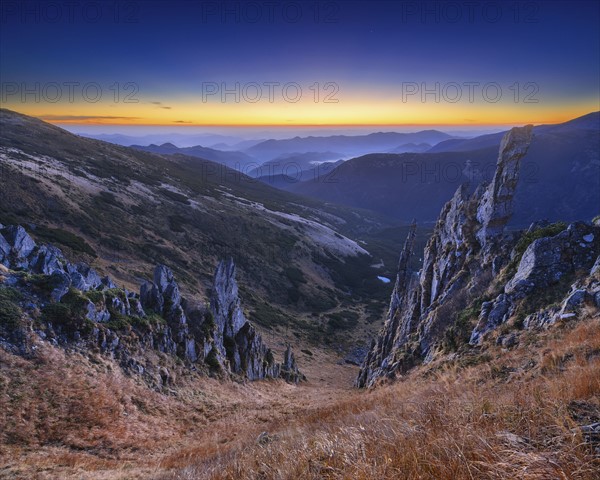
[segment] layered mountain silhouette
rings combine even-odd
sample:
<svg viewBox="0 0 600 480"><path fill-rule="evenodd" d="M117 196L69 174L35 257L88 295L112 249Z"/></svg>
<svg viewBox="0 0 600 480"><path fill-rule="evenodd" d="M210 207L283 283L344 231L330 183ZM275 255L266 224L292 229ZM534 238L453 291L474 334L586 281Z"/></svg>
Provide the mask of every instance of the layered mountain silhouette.
<svg viewBox="0 0 600 480"><path fill-rule="evenodd" d="M323 200L359 208L367 208L406 221L416 217L422 221L434 221L442 205L461 183L468 182L474 185L481 180L490 180L494 170L496 153L505 132L468 139L451 139L438 144L425 153L395 154L370 154L348 160L336 168L325 178L283 185L287 190ZM512 217L512 224L523 226L541 218L552 220L571 220L594 217L600 204L600 165L598 161L600 145L600 112L595 112L562 124L534 126L531 147L523 160L522 178L514 198L516 214Z"/></svg>

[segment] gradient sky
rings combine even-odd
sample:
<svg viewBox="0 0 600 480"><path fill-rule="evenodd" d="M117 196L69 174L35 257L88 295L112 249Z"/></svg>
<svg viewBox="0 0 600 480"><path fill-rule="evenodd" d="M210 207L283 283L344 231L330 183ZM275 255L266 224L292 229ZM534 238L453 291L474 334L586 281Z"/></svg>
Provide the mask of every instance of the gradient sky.
<svg viewBox="0 0 600 480"><path fill-rule="evenodd" d="M206 2L188 1L76 2L40 2L2 1L0 24L0 78L2 85L2 106L58 123L91 124L194 125L485 125L559 122L600 109L600 35L600 2L497 2L305 1ZM250 81L261 85L262 99L254 103L230 94L224 99L218 94L202 97L209 84L242 91ZM433 94L402 97L409 83L446 93L437 100ZM302 88L301 100L292 102L297 90L290 86L285 97L280 86L294 82ZM324 96L336 89L337 103L325 103ZM270 103L265 82L277 82ZM458 91L451 84L459 84L463 99L451 103ZM465 82L475 82L472 102ZM249 85L245 92L251 100L258 91ZM320 94L317 103L314 96L314 82L319 84ZM73 102L65 82L73 82ZM103 97L92 103L99 85ZM503 97L493 103L499 86ZM123 101L128 93L137 104ZM93 83L87 91L84 98L82 86ZM536 103L523 102L528 94ZM63 95L59 101L52 102L59 92ZM482 86L494 84L484 93Z"/></svg>

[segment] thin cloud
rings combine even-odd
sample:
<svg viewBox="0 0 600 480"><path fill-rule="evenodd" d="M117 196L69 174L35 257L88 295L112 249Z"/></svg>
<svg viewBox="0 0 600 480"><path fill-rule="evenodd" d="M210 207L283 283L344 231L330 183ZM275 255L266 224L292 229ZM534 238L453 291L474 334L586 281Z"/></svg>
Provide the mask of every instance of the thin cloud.
<svg viewBox="0 0 600 480"><path fill-rule="evenodd" d="M154 101L149 103L158 107L158 108L165 109L172 109L172 107L164 105L163 104L163 103L158 101Z"/></svg>
<svg viewBox="0 0 600 480"><path fill-rule="evenodd" d="M173 123L185 124L189 124L193 122L189 121L177 120L178 121L173 121Z"/></svg>
<svg viewBox="0 0 600 480"><path fill-rule="evenodd" d="M38 118L45 120L55 121L88 120L137 120L141 117L117 116L108 116L86 115L58 115L48 114L46 115L42 115Z"/></svg>

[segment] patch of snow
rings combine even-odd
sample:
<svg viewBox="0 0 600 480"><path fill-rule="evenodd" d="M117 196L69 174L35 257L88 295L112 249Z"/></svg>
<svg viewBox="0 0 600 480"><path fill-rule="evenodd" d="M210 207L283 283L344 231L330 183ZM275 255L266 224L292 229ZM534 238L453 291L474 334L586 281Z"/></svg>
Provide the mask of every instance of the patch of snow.
<svg viewBox="0 0 600 480"><path fill-rule="evenodd" d="M248 208L252 208L268 214L277 218L272 219L272 223L283 229L293 229L297 230L301 228L303 233L311 239L316 244L327 250L331 253L343 256L371 255L365 249L361 247L354 241L336 232L332 229L314 220L304 218L296 214L292 214L271 210L265 207L262 203L256 202L241 198L226 192L222 192L222 195L232 200L240 206ZM292 227L276 219L283 219L295 223Z"/></svg>
<svg viewBox="0 0 600 480"><path fill-rule="evenodd" d="M383 276L377 276L378 279L382 282L386 284L390 283L392 281L388 278Z"/></svg>
<svg viewBox="0 0 600 480"><path fill-rule="evenodd" d="M592 234L588 234L583 237L584 240L589 243L593 241L594 239L594 235Z"/></svg>

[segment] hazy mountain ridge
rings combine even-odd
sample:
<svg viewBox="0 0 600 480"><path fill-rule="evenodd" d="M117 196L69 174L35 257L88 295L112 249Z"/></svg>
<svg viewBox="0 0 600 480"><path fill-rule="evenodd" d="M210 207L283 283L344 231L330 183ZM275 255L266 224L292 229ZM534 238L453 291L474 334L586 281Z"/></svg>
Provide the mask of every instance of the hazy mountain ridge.
<svg viewBox="0 0 600 480"><path fill-rule="evenodd" d="M268 140L257 144L245 150L248 154L265 161L273 159L285 154L296 152L320 152L333 151L352 156L376 152L385 152L406 144L419 144L424 143L435 144L453 137L445 133L434 130L425 130L412 133L381 132L364 135L349 136L345 135L297 137L283 140Z"/></svg>
<svg viewBox="0 0 600 480"><path fill-rule="evenodd" d="M482 179L490 180L494 170L496 154L503 132L464 140L448 140L421 154L373 154L348 160L331 172L326 181L310 181L282 186L290 191L315 198L360 208L367 208L407 221L416 218L422 221L434 221L439 210L458 185L467 181L475 185ZM566 221L593 217L600 202L600 165L597 160L600 153L600 112L595 112L562 124L535 126L532 146L523 161L523 179L515 195L516 208L512 223L521 227L542 218ZM571 192L567 197L565 191Z"/></svg>
<svg viewBox="0 0 600 480"><path fill-rule="evenodd" d="M173 143L165 143L161 145L152 144L147 146L137 145L132 145L129 147L153 153L170 155L177 154L192 156L222 164L230 168L238 170L247 174L248 169L257 164L257 160L242 152L236 151L223 151L198 145L190 147L177 148Z"/></svg>

